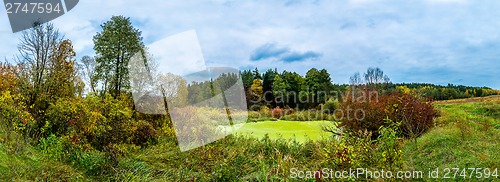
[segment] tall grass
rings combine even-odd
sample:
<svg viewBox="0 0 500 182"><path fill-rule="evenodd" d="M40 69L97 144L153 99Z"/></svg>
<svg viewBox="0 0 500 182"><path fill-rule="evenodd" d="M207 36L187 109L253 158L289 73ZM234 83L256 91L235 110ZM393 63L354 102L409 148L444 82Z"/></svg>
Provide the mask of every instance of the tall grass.
<svg viewBox="0 0 500 182"><path fill-rule="evenodd" d="M499 107L500 100L491 98L487 100L482 99L480 103L475 101L478 99L462 100L459 102L451 102L439 103L435 106L441 110L438 120L438 127L434 128L428 133L417 139L417 143L409 143L405 145L404 149L405 167L411 170L433 169L438 168L442 169L447 168L486 168L495 169L500 168L500 129L495 129L494 126L500 123L497 117L500 111L495 109ZM484 179L488 181L494 178ZM465 179L455 179L458 180L467 180Z"/></svg>

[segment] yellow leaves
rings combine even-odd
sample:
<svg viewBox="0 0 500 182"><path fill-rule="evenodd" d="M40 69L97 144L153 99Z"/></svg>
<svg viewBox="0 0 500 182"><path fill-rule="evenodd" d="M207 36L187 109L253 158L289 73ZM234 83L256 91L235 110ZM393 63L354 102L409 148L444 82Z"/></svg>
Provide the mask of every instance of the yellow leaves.
<svg viewBox="0 0 500 182"><path fill-rule="evenodd" d="M0 63L0 92L5 91L14 91L17 86L17 81L16 74L15 72L17 68L16 66L12 66L9 64L4 64Z"/></svg>
<svg viewBox="0 0 500 182"><path fill-rule="evenodd" d="M13 127L15 131L22 131L26 129L28 125L34 123L34 120L30 113L27 112L25 107L23 103L19 101L19 94L11 95L10 91L7 91L0 94L0 118L1 118L6 121L9 121L12 127Z"/></svg>
<svg viewBox="0 0 500 182"><path fill-rule="evenodd" d="M397 90L401 93L404 94L410 94L412 90L409 88L405 86L397 86L396 89Z"/></svg>

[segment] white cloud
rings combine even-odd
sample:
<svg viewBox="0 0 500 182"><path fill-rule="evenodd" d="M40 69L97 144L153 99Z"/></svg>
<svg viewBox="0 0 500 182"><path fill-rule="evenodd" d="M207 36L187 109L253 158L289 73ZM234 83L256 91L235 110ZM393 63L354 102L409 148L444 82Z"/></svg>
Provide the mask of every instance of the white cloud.
<svg viewBox="0 0 500 182"><path fill-rule="evenodd" d="M158 71L165 73L171 73L179 75L185 75L197 72L206 70L206 66L204 58L199 43L195 30L190 30L174 35L168 37L158 41L148 46L150 52L158 63L159 65Z"/></svg>
<svg viewBox="0 0 500 182"><path fill-rule="evenodd" d="M370 66L379 66L391 75L410 74L412 69L431 69L433 65L444 66L453 70L462 70L466 74L481 72L484 67L497 68L498 63L494 59L497 55L494 51L472 52L467 49L456 50L458 45L481 47L477 49L494 49L487 44L500 44L500 21L495 17L500 17L500 2L494 1L440 0L410 0L403 2L393 0L297 1L293 3L274 1L233 1L229 0L199 1L168 1L152 0L147 2L136 0L114 0L106 1L89 0L83 1L67 14L53 22L72 40L80 56L92 54L92 37L100 29L99 25L114 15L130 16L136 27L142 31L147 45L186 30L195 29L207 64L240 67L258 66L264 68L278 68L305 73L310 67L327 68L332 75L333 80L338 83L346 83L352 73L363 70ZM322 57L312 63L292 63L284 64L272 61L255 63L248 60L254 49L268 42L272 42L289 47L301 52L312 50L322 53ZM15 54L19 34L0 33L0 56ZM495 70L488 70L483 73L491 76L471 81L463 84L491 85L500 88ZM454 75L437 75L425 77L430 82L437 80L443 82L456 80ZM1 27L9 26L4 10L0 18ZM394 81L414 81L410 77L400 76ZM480 65L467 66L466 62L476 61L483 60Z"/></svg>

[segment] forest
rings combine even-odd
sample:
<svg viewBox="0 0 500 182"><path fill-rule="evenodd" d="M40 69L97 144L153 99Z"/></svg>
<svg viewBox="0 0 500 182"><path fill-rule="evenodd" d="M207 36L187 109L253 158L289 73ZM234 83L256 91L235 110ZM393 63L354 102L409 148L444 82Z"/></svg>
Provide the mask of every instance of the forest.
<svg viewBox="0 0 500 182"><path fill-rule="evenodd" d="M283 127L315 121L324 121L314 133L327 133L324 139L298 141L291 137L270 138L268 134L258 137L240 134L229 135L207 145L187 151L179 151L178 132L202 136L213 126L219 126L215 118L227 117L225 112L200 105L195 109L186 107L186 112L203 111L209 115L197 116L214 122L200 130L174 128L166 107L167 114L147 114L139 112L132 96L129 62L138 51L148 65L154 65L144 44L141 31L134 27L128 17L114 16L100 26L102 30L93 37L95 56L84 56L78 61L71 40L66 39L53 24L37 24L34 28L24 31L17 45L19 53L15 57L0 64L0 181L147 181L151 180L172 181L301 181L297 168L314 170L312 174L304 173L305 178L321 181L328 177L323 168L342 170L358 168L395 170L412 170L434 168L439 159L426 162L424 153L436 158L428 149L446 153L440 142L432 140L436 133L448 133L453 146L480 147L474 153L466 154L447 153L462 165L471 160L475 167L492 168L490 176L498 178L498 144L500 124L498 98L500 91L491 88L456 85L438 85L422 83L393 83L381 68L370 67L363 73L353 73L349 84L333 83L330 73L325 69L312 68L304 75L276 68L260 73L259 69L241 71L237 74L222 74L218 79L202 82L190 82L177 75L160 73L154 77L166 87L161 87L161 96L165 103L174 100L180 107L200 103L227 89L241 78L248 110L232 114L249 118L242 122L252 127L259 123L284 122ZM444 162L442 167L454 167L451 159ZM201 121L186 121L185 126L192 124L202 125ZM492 142L481 139L484 135L492 136ZM463 101L462 105L453 105L453 101ZM462 154L466 161L456 158ZM175 87L172 95L168 87ZM484 143L471 143L473 139ZM462 151L458 147L451 152ZM346 181L358 178L346 177ZM361 177L370 180L374 177Z"/></svg>

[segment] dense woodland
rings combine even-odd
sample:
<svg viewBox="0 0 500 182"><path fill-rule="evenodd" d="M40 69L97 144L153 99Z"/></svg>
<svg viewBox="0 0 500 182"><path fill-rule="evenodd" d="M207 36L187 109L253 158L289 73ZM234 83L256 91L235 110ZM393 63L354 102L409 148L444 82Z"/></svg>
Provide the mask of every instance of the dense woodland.
<svg viewBox="0 0 500 182"><path fill-rule="evenodd" d="M303 76L295 72L284 71L279 73L277 68L273 69L269 69L263 73L259 72L258 67L253 70L244 70L240 72L241 77L246 93L247 102L250 109L260 109L254 105L267 106L273 108L277 106L305 109L316 108L319 104L323 104L330 99L340 100L354 87L363 87L378 84L377 90L381 93L388 94L397 92L417 94L421 97L433 100L446 100L477 97L483 97L493 95L499 95L500 91L485 87L475 87L449 84L444 86L424 83L392 83L387 75L379 68L368 68L364 74L356 73L350 78L350 84L339 84L333 83L330 75L326 69L320 69L312 68ZM198 92L210 87L211 82L207 82L203 83L189 83L188 88L191 97L190 103L197 103L210 97L210 93ZM222 75L220 80L230 82L225 85L230 85L235 82L236 75ZM234 79L223 79L231 76ZM194 95L199 96L196 99Z"/></svg>
<svg viewBox="0 0 500 182"><path fill-rule="evenodd" d="M245 70L240 73L246 90L257 89L263 93L271 93L263 96L262 101L272 106L278 106L281 104L273 93L284 92L305 93L301 96L307 96L305 92L312 93L316 93L321 92L330 93L327 97L339 98L352 87L374 84L377 76L375 75L384 75L379 77L377 81L381 82L378 90L382 93L394 93L392 92L414 93L424 97L428 97L433 100L446 100L477 97L483 97L493 95L499 95L499 91L486 87L475 87L449 84L447 85L439 85L424 83L393 83L389 81L389 77L382 72L379 68L370 68L361 77L359 73L354 74L350 80L350 84L335 84L332 80L328 71L324 69L320 70L313 68L308 71L306 75L302 76L294 72L284 71L280 73L275 69L270 69L263 73L259 72L258 67L253 70ZM287 103L285 98L285 104L295 108L295 103L291 102ZM375 80L364 82L365 79L375 78ZM252 99L251 93L246 97ZM320 97L320 100L325 101L325 98ZM255 79L261 80L256 82ZM315 107L315 105L310 106Z"/></svg>
<svg viewBox="0 0 500 182"><path fill-rule="evenodd" d="M71 40L66 39L52 24L37 24L34 28L24 31L18 44L19 53L15 57L0 64L0 150L9 156L30 155L32 150L51 161L57 161L77 168L95 180L128 180L120 174L138 175L134 166L144 165L140 162L127 165L132 159L126 157L140 150L169 146L162 151L177 152L175 132L167 115L144 114L136 111L131 92L131 81L128 68L131 57L140 52L148 66L154 64L142 40L141 31L133 27L130 19L122 16L115 16L101 25L102 30L93 37L95 57L85 56L80 60L75 59L76 55ZM445 86L419 83L392 83L380 68L368 68L364 74L354 73L349 84L333 83L328 70L312 68L304 75L293 72L270 69L262 73L257 69L240 71L240 75L232 74L220 75L220 79L203 82L186 83L179 75L157 75L157 82L174 83L178 93L170 96L168 90L162 89L163 99L181 98L180 104L198 103L229 87L241 78L243 82L249 110L249 122L265 120L296 120L300 121L327 120L338 123L345 135L354 136L350 141L311 143L291 146L278 141L229 138L213 144L222 148L234 146L239 150L254 145L254 149L228 154L221 151L215 155L222 159L230 155L238 167L261 170L253 166L273 165L275 158L265 160L270 164L258 164L242 156L265 155L275 156L275 145L292 156L297 155L302 162L312 158L320 165L345 166L358 166L369 165L396 168L401 167L399 138L417 138L434 126L434 120L438 114L430 101L498 95L500 91L485 87L458 86L450 84ZM213 160L210 152L217 150L210 146L190 152L199 159L195 164L188 163L188 154L173 154L173 164L191 167L200 165ZM227 168L207 165L205 169L192 169L188 175L198 175L197 170L213 175L202 179L229 181L242 177L222 170ZM184 180L183 174L171 174L167 171L148 171L153 175L165 175L167 179ZM376 93L378 99L372 102L357 102L356 97L360 95L368 95ZM344 109L362 110L366 112L362 120L349 120L356 117L356 113L342 113ZM336 125L325 130L337 136L339 131ZM217 161L216 164L235 170L227 165L232 161ZM344 157L359 152L359 156L352 155L352 164ZM371 155L385 154L379 162ZM371 153L358 151L370 147L374 149ZM54 178L39 178L59 180L56 175ZM221 115L214 110L213 115ZM191 131L196 134L203 131Z"/></svg>

